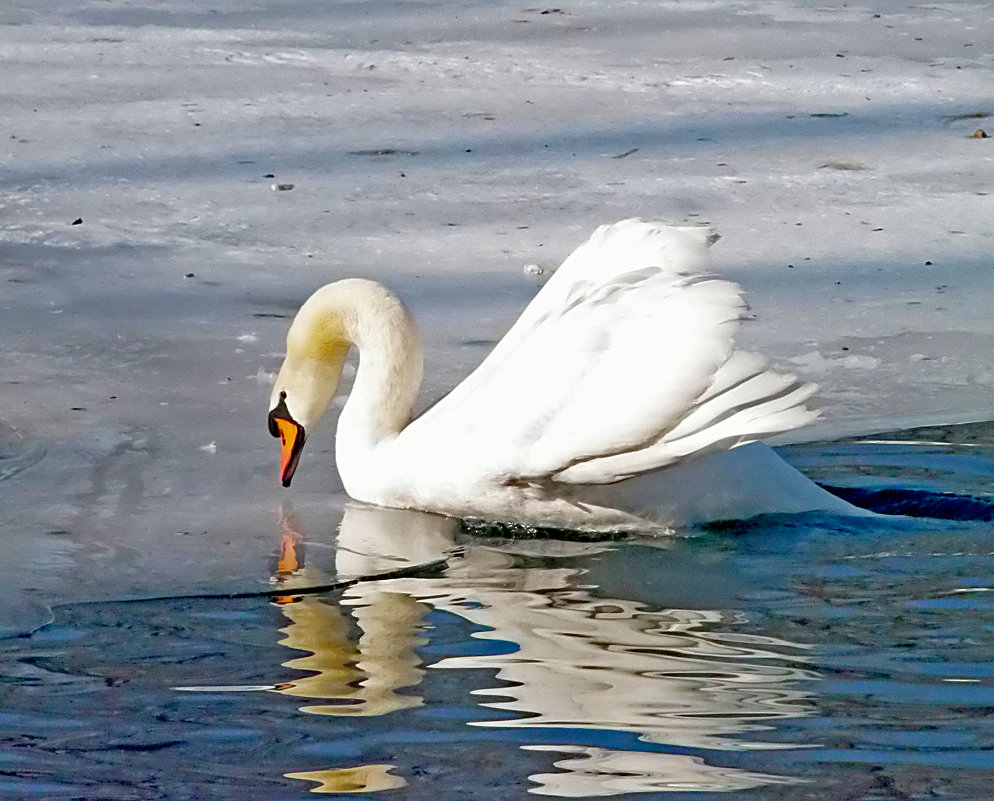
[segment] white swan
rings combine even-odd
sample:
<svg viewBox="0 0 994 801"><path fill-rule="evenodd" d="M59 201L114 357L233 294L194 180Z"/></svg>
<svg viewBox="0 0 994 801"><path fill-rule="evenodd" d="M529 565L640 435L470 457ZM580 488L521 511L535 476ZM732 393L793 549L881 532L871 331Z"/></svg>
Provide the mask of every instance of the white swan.
<svg viewBox="0 0 994 801"><path fill-rule="evenodd" d="M630 220L602 227L570 255L481 365L446 397L412 421L422 377L422 349L416 326L402 303L379 283L350 278L321 287L303 304L288 332L286 357L273 386L269 430L283 442L280 478L288 486L297 466L306 435L325 412L337 388L348 349L355 344L361 356L352 391L339 417L335 458L346 491L352 498L377 505L541 526L595 530L668 528L706 521L818 509L853 513L857 510L811 483L756 440L804 425L818 416L805 406L815 387L769 367L762 357L734 349L734 337L745 306L739 286L708 274L707 247L717 238L709 227Z"/></svg>

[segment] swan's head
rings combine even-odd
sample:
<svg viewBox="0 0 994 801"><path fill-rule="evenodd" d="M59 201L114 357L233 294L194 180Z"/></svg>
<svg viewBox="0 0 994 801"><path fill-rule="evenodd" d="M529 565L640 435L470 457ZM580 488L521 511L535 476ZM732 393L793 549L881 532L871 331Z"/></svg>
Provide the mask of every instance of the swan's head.
<svg viewBox="0 0 994 801"><path fill-rule="evenodd" d="M341 316L328 308L320 308L312 299L301 308L288 333L286 357L273 386L268 421L269 433L281 439L280 482L288 487L300 460L307 434L325 413L339 385L345 359L351 343L347 337Z"/></svg>

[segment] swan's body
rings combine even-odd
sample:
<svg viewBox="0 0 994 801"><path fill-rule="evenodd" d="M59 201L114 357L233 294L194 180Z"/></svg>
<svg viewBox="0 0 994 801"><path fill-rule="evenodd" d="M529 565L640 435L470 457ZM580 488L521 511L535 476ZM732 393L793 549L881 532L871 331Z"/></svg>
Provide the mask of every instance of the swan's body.
<svg viewBox="0 0 994 801"><path fill-rule="evenodd" d="M286 358L274 386L269 428L284 437L283 481L289 484L307 432L324 413L338 385L347 349L355 344L361 356L353 388L339 419L336 443L337 467L348 495L366 503L537 525L589 529L638 529L815 509L853 510L794 471L763 444L742 445L804 425L818 416L804 405L815 388L768 367L763 358L734 349L734 336L745 306L738 285L707 275L707 247L714 238L709 228L627 220L598 230L566 260L481 365L447 396L417 419L412 419L422 377L422 350L416 326L401 302L377 282L350 278L321 288L303 304L288 333Z"/></svg>

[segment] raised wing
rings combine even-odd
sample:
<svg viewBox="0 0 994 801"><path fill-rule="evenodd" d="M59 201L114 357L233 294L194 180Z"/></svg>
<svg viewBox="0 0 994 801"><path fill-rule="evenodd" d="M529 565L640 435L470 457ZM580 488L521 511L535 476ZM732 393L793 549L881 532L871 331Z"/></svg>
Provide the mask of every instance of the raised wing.
<svg viewBox="0 0 994 801"><path fill-rule="evenodd" d="M801 425L813 416L802 404L813 388L767 369L762 358L734 353L734 337L745 305L738 285L707 274L707 247L715 238L710 228L628 220L598 229L588 241L571 254L484 362L462 383L409 427L411 433L445 444L448 454L466 453L465 463L485 472L488 478L511 483L551 480L575 483L608 483L706 451L728 447Z"/></svg>

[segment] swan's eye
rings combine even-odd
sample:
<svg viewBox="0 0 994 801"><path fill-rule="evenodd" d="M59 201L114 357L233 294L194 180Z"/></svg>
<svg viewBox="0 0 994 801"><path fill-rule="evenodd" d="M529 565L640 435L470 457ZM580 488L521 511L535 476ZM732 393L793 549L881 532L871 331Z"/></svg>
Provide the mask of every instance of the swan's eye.
<svg viewBox="0 0 994 801"><path fill-rule="evenodd" d="M286 405L286 392L281 390L279 402L274 408L270 410L268 417L268 427L269 431L273 437L280 437L281 435L278 427L277 420L281 419L293 422L293 418Z"/></svg>

